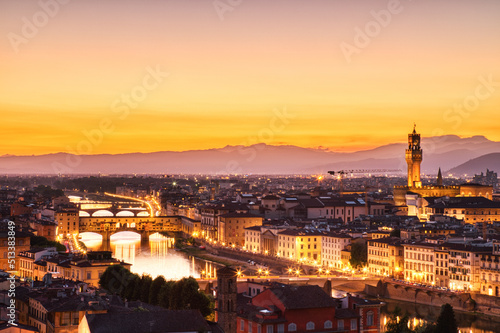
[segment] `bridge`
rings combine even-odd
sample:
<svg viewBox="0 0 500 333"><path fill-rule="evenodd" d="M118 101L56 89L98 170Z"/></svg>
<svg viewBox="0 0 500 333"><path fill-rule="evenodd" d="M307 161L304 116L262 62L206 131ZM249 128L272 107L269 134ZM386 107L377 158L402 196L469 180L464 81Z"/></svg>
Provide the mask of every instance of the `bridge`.
<svg viewBox="0 0 500 333"><path fill-rule="evenodd" d="M148 240L150 235L159 232L175 232L181 230L181 216L159 216L155 217L143 216L118 216L92 217L79 217L79 233L88 232L99 233L103 238L103 244L109 242L111 235L125 231L131 231L140 234L142 240Z"/></svg>
<svg viewBox="0 0 500 333"><path fill-rule="evenodd" d="M88 209L90 208L82 209L80 207L79 214L80 217L150 217L150 212L145 208L139 207L135 208L131 207L124 208L115 206L113 206L106 208L96 208Z"/></svg>

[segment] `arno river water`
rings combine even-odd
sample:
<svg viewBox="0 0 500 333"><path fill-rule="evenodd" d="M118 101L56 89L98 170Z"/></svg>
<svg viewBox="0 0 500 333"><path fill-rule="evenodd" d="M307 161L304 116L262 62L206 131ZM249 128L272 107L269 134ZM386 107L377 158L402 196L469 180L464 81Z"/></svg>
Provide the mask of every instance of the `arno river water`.
<svg viewBox="0 0 500 333"><path fill-rule="evenodd" d="M199 278L203 270L214 277L218 265L202 260L196 259L174 249L174 240L157 234L151 236L149 242L141 242L140 235L130 232L123 232L112 236L110 246L114 257L132 264L131 271L140 275L144 273L150 275L154 278L159 275L163 275L168 280L176 280L190 276ZM425 321L435 322L439 314L440 308L403 302L398 302L388 300L382 310L381 325L385 322L397 305L401 308L403 313L408 313L413 323ZM500 323L480 318L470 314L455 312L461 333L500 333ZM93 233L84 233L81 240L85 243L89 250L102 250L103 246L101 236ZM333 291L333 297L342 297L344 291Z"/></svg>
<svg viewBox="0 0 500 333"><path fill-rule="evenodd" d="M162 274L166 280L176 280L186 277L192 276L196 278L200 277L202 271L205 271L207 275L214 276L218 265L202 260L196 259L174 249L174 239L157 234L151 236L148 242L142 242L138 234L131 232L122 232L111 236L110 246L114 257L125 262L132 264L131 271L140 275L145 274L151 275L153 279ZM102 239L100 235L93 233L83 233L81 239L85 244L89 250L103 250Z"/></svg>

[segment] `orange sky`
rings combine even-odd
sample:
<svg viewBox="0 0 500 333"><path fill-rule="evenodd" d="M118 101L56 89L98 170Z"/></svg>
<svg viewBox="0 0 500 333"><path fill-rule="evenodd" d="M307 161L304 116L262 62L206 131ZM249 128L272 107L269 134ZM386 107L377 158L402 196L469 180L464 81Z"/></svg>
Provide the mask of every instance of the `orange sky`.
<svg viewBox="0 0 500 333"><path fill-rule="evenodd" d="M369 44L346 60L341 44L355 45L356 28L376 23L372 12L388 11L388 1L359 1L347 4L339 1L247 0L224 14L221 21L211 1L192 0L152 1L146 6L140 1L76 1L60 6L33 36L22 35L25 22L44 17L38 1L0 1L0 58L0 113L2 136L0 154L39 154L65 151L81 153L113 153L200 149L264 142L270 144L289 144L307 147L328 147L333 150L356 150L404 140L415 120L423 137L437 134L482 135L500 142L499 122L500 84L485 87L479 77L500 82L500 46L497 33L500 29L500 2L492 0L466 1L401 0L396 14L391 14L390 22L370 38ZM119 100L134 92L147 91L131 108ZM157 82L148 77L148 67L170 74ZM114 130L96 135L101 122L107 122ZM276 110L290 114L284 123L276 119ZM21 44L13 45L14 38L25 38ZM141 90L145 80L151 89ZM85 134L94 133L93 142Z"/></svg>

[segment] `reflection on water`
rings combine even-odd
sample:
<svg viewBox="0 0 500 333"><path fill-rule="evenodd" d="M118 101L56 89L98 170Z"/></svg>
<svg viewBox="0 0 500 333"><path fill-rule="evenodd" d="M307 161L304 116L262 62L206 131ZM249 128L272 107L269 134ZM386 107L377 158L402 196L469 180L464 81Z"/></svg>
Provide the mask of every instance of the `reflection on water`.
<svg viewBox="0 0 500 333"><path fill-rule="evenodd" d="M381 332L384 332L384 327L387 322L396 308L399 307L403 315L408 314L412 325L418 325L427 322L433 322L435 323L440 312L440 307L438 307L398 301L385 300L386 305L382 306L381 325ZM460 333L492 333L499 332L500 322L495 322L488 319L480 318L473 314L455 311L455 318L456 318Z"/></svg>
<svg viewBox="0 0 500 333"><path fill-rule="evenodd" d="M177 280L182 278L192 276L198 279L201 275L214 278L217 265L203 260L196 259L174 249L174 239L163 236L159 234L155 234L150 237L149 242L141 242L140 235L132 232L122 232L111 236L111 240L109 246L115 258L126 262L132 264L131 271L140 275L145 274L149 274L154 278L162 274L168 280ZM81 233L81 239L90 251L104 250L104 247L101 235L93 233Z"/></svg>

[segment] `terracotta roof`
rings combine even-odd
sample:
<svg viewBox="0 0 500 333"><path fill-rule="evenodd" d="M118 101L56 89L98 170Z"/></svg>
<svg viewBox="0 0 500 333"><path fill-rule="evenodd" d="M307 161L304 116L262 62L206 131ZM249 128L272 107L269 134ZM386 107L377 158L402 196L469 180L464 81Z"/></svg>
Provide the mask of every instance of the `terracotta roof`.
<svg viewBox="0 0 500 333"><path fill-rule="evenodd" d="M262 218L262 216L255 214L247 212L237 213L239 212L231 212L229 213L228 213L220 215L220 217L229 218Z"/></svg>
<svg viewBox="0 0 500 333"><path fill-rule="evenodd" d="M285 286L268 289L271 292L282 302L286 309L299 309L322 308L326 308L330 307L335 308L338 306L338 302L327 294L323 289L318 286L314 285L297 286L283 285Z"/></svg>
<svg viewBox="0 0 500 333"><path fill-rule="evenodd" d="M210 326L198 310L165 310L162 312L144 312L92 314L86 316L91 333L144 333L155 332L159 333L178 332L208 332L212 330Z"/></svg>

